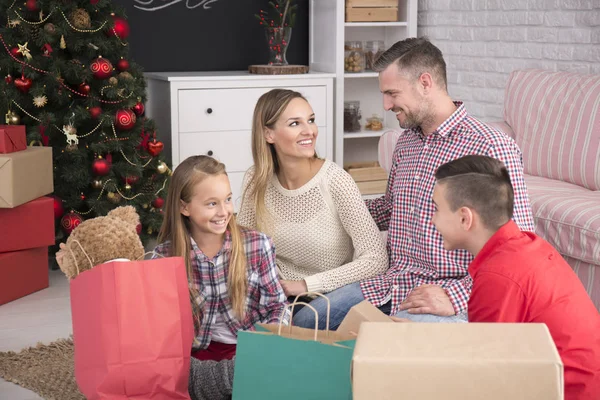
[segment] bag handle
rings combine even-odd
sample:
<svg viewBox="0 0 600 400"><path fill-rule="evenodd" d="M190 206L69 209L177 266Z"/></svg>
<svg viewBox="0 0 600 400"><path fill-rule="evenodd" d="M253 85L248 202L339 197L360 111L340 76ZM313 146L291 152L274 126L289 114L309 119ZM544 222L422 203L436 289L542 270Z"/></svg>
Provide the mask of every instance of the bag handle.
<svg viewBox="0 0 600 400"><path fill-rule="evenodd" d="M302 296L311 295L316 295L321 297L324 298L327 304L326 321L326 327L325 329L327 338L329 335L330 313L330 302L329 298L322 294L317 292L312 292L308 291L299 294L295 297L294 301L292 304L292 306L296 304L303 304L299 302L297 303L298 298ZM292 323L294 307L292 307L292 311L291 309L292 314L290 318L290 325L291 327Z"/></svg>
<svg viewBox="0 0 600 400"><path fill-rule="evenodd" d="M159 256L163 258L166 258L163 255L158 253L153 250L153 251L146 252L136 259L136 261L140 261L139 260L144 258L146 255L151 254Z"/></svg>
<svg viewBox="0 0 600 400"><path fill-rule="evenodd" d="M73 240L73 242L78 244L81 250L88 260L90 264L90 269L94 268L93 267L93 264L90 258L83 248L79 241L77 240ZM75 262L76 270L77 268L77 272L78 276L80 274L80 270L78 266L77 260L70 246L68 248Z"/></svg>
<svg viewBox="0 0 600 400"><path fill-rule="evenodd" d="M318 327L318 313L316 309L312 306L309 304L305 302L298 302L294 301L294 303L286 305L283 310L282 313L279 323L278 330L278 336L281 336L282 324L283 318L286 312L289 307L292 307L292 311L295 304L302 304L305 306L311 308L315 315L314 339L314 341L317 341ZM290 327L288 334L291 334L292 327L291 323L291 319L290 318L290 323L289 327Z"/></svg>

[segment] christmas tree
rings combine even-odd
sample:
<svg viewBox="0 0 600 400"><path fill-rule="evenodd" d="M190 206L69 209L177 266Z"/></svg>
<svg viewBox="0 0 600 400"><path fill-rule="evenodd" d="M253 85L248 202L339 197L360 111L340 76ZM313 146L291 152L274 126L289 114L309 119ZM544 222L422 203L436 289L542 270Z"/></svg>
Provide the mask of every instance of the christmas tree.
<svg viewBox="0 0 600 400"><path fill-rule="evenodd" d="M108 0L28 0L24 3L13 0L0 0L0 73L5 79L1 82L0 111L6 114L6 124L24 124L27 128L27 138L30 145L49 146L53 147L55 212L58 244L83 220L103 215L115 207L126 204L135 206L142 220L138 230L144 243L158 232L162 219L162 208L171 171L161 157L162 143L156 142L153 121L144 117L144 105L146 98L146 84L140 67L128 59L128 41L129 27L123 13Z"/></svg>

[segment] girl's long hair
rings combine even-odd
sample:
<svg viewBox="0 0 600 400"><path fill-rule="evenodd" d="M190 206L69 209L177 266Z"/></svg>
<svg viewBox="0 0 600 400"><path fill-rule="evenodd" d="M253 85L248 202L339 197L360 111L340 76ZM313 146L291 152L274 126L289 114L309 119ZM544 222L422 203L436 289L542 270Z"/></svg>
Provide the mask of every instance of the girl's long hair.
<svg viewBox="0 0 600 400"><path fill-rule="evenodd" d="M225 165L208 156L198 155L200 156L191 156L178 165L173 174L169 186L164 217L158 238L159 244L170 240L170 256L182 256L185 261L196 334L198 334L202 318L202 310L196 299L201 295L192 285L193 274L191 261L190 220L181 213L181 202L189 203L194 193L194 188L208 176L226 175ZM247 261L240 229L233 214L227 226L232 240L227 286L233 311L240 320L244 319L247 290Z"/></svg>
<svg viewBox="0 0 600 400"><path fill-rule="evenodd" d="M252 129L252 151L254 166L254 170L243 193L242 201L252 201L251 207L256 211L256 229L269 233L269 215L266 209L264 199L268 184L273 175L278 173L280 168L275 147L266 141L265 132L267 128L272 129L291 101L296 98L300 98L306 100L303 95L295 91L284 89L273 89L260 97L254 109ZM315 158L318 156L315 151Z"/></svg>

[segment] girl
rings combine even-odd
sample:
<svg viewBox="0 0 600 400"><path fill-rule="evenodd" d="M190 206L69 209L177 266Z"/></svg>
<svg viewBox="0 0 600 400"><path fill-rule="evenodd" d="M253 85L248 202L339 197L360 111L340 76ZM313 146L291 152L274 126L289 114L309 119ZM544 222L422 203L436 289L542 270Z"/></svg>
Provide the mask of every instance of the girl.
<svg viewBox="0 0 600 400"><path fill-rule="evenodd" d="M246 175L244 183L244 194L239 216L240 224L267 232L277 245L277 262L282 279L281 283L287 296L295 296L306 291L326 293L331 303L331 328L336 329L348 308L364 299L358 281L386 272L388 260L383 239L363 201L357 185L347 172L333 162L316 157L315 147L318 131L314 113L308 102L300 93L289 90L274 89L260 97L254 111L252 138L253 165ZM310 328L314 326L314 315L310 309L304 308L292 317L294 325ZM319 311L319 329L325 329L326 301L320 297L310 303Z"/></svg>
<svg viewBox="0 0 600 400"><path fill-rule="evenodd" d="M185 257L195 326L195 337L192 356L202 360L214 360L229 359L234 356L238 330L252 330L255 322L278 323L287 300L277 277L273 244L267 236L259 232L240 228L235 221L230 184L223 164L208 156L191 156L176 167L170 182L164 218L155 252L164 256L180 256ZM287 324L287 314L282 322Z"/></svg>

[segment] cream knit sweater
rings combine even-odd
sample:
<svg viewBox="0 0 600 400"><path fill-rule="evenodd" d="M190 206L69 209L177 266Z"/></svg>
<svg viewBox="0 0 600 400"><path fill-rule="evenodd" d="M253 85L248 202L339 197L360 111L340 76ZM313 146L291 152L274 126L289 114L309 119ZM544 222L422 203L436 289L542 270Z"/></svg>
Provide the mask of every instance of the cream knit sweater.
<svg viewBox="0 0 600 400"><path fill-rule="evenodd" d="M265 205L271 216L271 232L265 232L272 238L275 245L276 259L284 279L295 280L305 280L309 291L327 293L348 284L363 280L385 272L388 267L388 259L383 239L363 200L356 184L349 174L333 162L326 159L320 170L312 179L299 189L287 190L280 183L276 176L272 178L266 190ZM238 215L238 223L256 230L256 216L252 200L244 199ZM253 172L253 168L249 169L245 177L243 187L246 188L249 178Z"/></svg>

